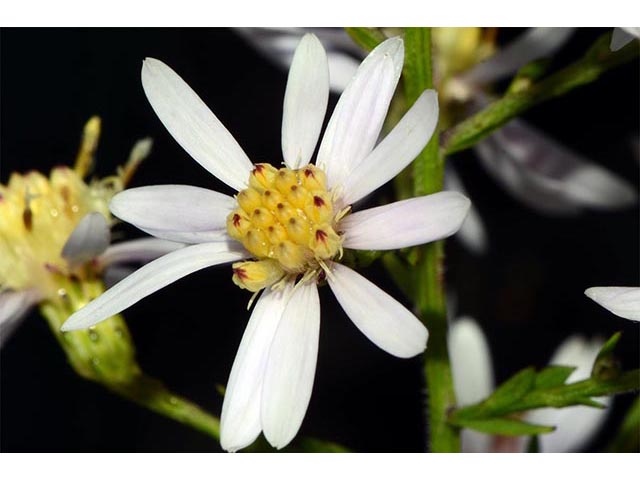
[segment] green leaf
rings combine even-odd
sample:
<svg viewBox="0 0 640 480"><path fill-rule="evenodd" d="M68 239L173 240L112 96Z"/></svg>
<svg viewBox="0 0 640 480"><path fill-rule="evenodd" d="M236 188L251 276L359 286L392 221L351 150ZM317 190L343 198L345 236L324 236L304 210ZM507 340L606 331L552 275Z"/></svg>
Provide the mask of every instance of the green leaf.
<svg viewBox="0 0 640 480"><path fill-rule="evenodd" d="M532 366L519 372L506 382L501 385L485 402L487 408L498 410L506 407L521 398L534 388L536 376L535 370Z"/></svg>
<svg viewBox="0 0 640 480"><path fill-rule="evenodd" d="M607 33L599 38L588 52L581 59L569 66L524 89L522 85L513 92L508 93L479 112L455 126L443 134L443 148L447 155L470 147L512 119L540 103L555 97L563 95L575 88L595 81L604 73L609 70L634 59L638 57L638 48L635 42L630 44L616 52L612 52L609 47L611 34Z"/></svg>
<svg viewBox="0 0 640 480"><path fill-rule="evenodd" d="M377 28L355 27L346 27L345 30L356 43L367 51L373 50L377 45L386 39L385 35Z"/></svg>
<svg viewBox="0 0 640 480"><path fill-rule="evenodd" d="M527 423L519 420L506 418L495 418L484 420L463 420L457 423L458 426L475 430L484 433L494 435L514 436L531 435L535 435L549 433L555 430L555 427L538 425Z"/></svg>
<svg viewBox="0 0 640 480"><path fill-rule="evenodd" d="M567 379L576 368L577 367L561 366L550 366L545 368L537 374L535 381L535 389L544 389L563 385Z"/></svg>

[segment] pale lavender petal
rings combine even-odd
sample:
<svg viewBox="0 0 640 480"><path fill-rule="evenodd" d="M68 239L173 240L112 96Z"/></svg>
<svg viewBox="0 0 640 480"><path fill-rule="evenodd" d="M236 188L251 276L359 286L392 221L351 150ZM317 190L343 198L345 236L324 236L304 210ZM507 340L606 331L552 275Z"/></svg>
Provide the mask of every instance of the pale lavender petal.
<svg viewBox="0 0 640 480"><path fill-rule="evenodd" d="M610 45L610 49L615 52L619 50L635 39L640 38L640 27L620 27L618 28L614 28Z"/></svg>
<svg viewBox="0 0 640 480"><path fill-rule="evenodd" d="M273 447L280 449L287 445L295 436L303 421L310 399L313 387L317 359L320 321L320 306L316 283L312 281L296 287L285 308L269 352L262 393L261 421L265 437Z"/></svg>
<svg viewBox="0 0 640 480"><path fill-rule="evenodd" d="M110 204L111 212L119 218L152 235L168 240L186 243L199 243L223 240L227 238L226 227L226 218L238 204L232 197L210 190L193 186L177 185L158 185L128 189L114 196Z"/></svg>
<svg viewBox="0 0 640 480"><path fill-rule="evenodd" d="M496 133L476 145L475 149L487 171L507 189L514 196L536 210L553 214L567 214L576 213L586 207L597 209L613 209L631 206L637 202L637 193L630 183L571 151L544 134L518 120L513 120Z"/></svg>
<svg viewBox="0 0 640 480"><path fill-rule="evenodd" d="M8 291L0 292L0 347L2 347L18 326L31 308L41 300L41 294L35 289L29 289L20 291Z"/></svg>
<svg viewBox="0 0 640 480"><path fill-rule="evenodd" d="M338 263L328 262L331 273L327 275L327 280L331 289L341 306L359 330L378 347L390 354L402 358L410 358L423 352L427 346L428 332L424 325L408 310L399 302L368 280L349 268Z"/></svg>
<svg viewBox="0 0 640 480"><path fill-rule="evenodd" d="M610 397L600 397L595 400L606 405L605 409L582 406L568 407L557 409L550 408L531 411L526 415L526 421L537 424L553 425L557 427L554 432L539 436L540 448L542 452L569 452L578 451L589 443L596 435L604 423L609 412ZM569 366L576 366L577 368L567 380L568 384L589 378L593 363L604 342L600 340L586 341L583 337L573 336L562 343L551 359L550 364Z"/></svg>
<svg viewBox="0 0 640 480"><path fill-rule="evenodd" d="M284 290L273 291L266 288L258 301L247 325L235 358L225 392L221 415L220 440L223 449L233 452L252 444L262 430L261 415L262 392L263 380L269 353L273 339L291 291L290 285Z"/></svg>
<svg viewBox="0 0 640 480"><path fill-rule="evenodd" d="M161 61L148 57L143 63L142 74L142 84L147 97L158 117L177 142L199 163L216 177L236 190L240 190L246 187L250 173L253 168L252 163L234 138L187 83L169 67Z"/></svg>
<svg viewBox="0 0 640 480"><path fill-rule="evenodd" d="M101 254L109 246L110 240L110 231L108 222L102 214L98 212L91 212L84 216L76 226L66 242L62 250L61 255L72 266L78 265L88 261Z"/></svg>
<svg viewBox="0 0 640 480"><path fill-rule="evenodd" d="M435 194L413 198L358 212L347 216L339 225L339 230L344 232L344 247L355 249L390 250L428 243L454 234L460 227L469 209L470 201L464 196L456 192L440 192Z"/></svg>
<svg viewBox="0 0 640 480"><path fill-rule="evenodd" d="M308 164L315 149L319 137L327 107L329 92L329 73L326 52L315 35L307 34L302 38L294 56L288 78L283 107L282 140L283 157L286 165L292 169L298 169Z"/></svg>
<svg viewBox="0 0 640 480"><path fill-rule="evenodd" d="M640 287L592 287L584 291L585 295L606 309L618 316L631 320L640 321Z"/></svg>
<svg viewBox="0 0 640 480"><path fill-rule="evenodd" d="M92 301L69 317L62 327L61 331L66 331L87 328L105 319L122 311L147 296L185 276L207 267L237 261L247 257L247 253L237 243L207 243L189 246L167 254L145 265Z"/></svg>
<svg viewBox="0 0 640 480"><path fill-rule="evenodd" d="M96 267L102 268L119 263L132 263L136 262L145 263L185 246L187 244L154 238L142 238L135 240L127 241L114 244L108 247L103 254L96 259Z"/></svg>
<svg viewBox="0 0 640 480"><path fill-rule="evenodd" d="M377 46L363 62L349 85L341 96L330 120L319 149L317 165L326 172L329 186L332 188L340 185L373 149L379 135L401 72L404 53L403 41L399 38L392 38Z"/></svg>
<svg viewBox="0 0 640 480"><path fill-rule="evenodd" d="M485 254L488 248L488 236L486 228L478 210L472 202L471 204L468 213L456 235L456 239L462 243L469 250L477 254ZM448 165L445 172L444 181L444 190L451 191L456 191L468 197L466 189L454 168Z"/></svg>
<svg viewBox="0 0 640 480"><path fill-rule="evenodd" d="M433 134L438 121L438 99L435 90L426 90L422 94L393 129L360 164L343 182L342 204L347 205L354 203L383 185L394 177L410 163L424 148Z"/></svg>
<svg viewBox="0 0 640 480"><path fill-rule="evenodd" d="M550 56L563 46L576 28L542 27L529 29L514 41L503 48L490 58L479 64L467 73L461 76L459 79L478 84L483 84L499 80L515 73L522 67L534 60Z"/></svg>

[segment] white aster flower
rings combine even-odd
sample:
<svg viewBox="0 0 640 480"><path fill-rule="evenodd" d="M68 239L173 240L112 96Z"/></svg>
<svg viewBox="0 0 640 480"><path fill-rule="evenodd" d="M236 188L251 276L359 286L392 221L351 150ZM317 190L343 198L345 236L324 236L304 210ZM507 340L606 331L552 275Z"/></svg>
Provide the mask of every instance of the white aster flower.
<svg viewBox="0 0 640 480"><path fill-rule="evenodd" d="M421 322L405 307L356 272L339 263L343 248L388 250L423 244L454 234L464 219L471 202L459 193L445 192L414 198L351 214L350 206L393 178L425 147L435 128L439 111L435 91L425 91L387 137L375 145L402 70L404 51L402 39L394 38L384 42L365 59L338 102L319 147L316 165L309 164L319 136L329 96L329 75L325 50L314 35L304 35L295 53L285 93L282 132L283 169L266 164L253 165L236 141L203 102L175 72L158 60L146 59L142 71L142 82L147 97L161 121L178 142L200 164L239 193L234 197L200 188L179 185L153 186L129 190L113 198L112 213L157 237L193 244L142 267L70 318L63 329L87 328L184 276L208 266L232 262L236 285L260 294L241 341L227 385L221 417L221 443L224 450L235 451L250 445L262 431L273 447L282 448L290 442L299 430L310 399L316 368L320 319L317 283L325 280L349 317L368 339L387 352L402 358L415 356L426 348L428 332Z"/></svg>
<svg viewBox="0 0 640 480"><path fill-rule="evenodd" d="M585 295L600 305L616 315L620 317L635 321L640 321L640 287L591 287L584 291Z"/></svg>
<svg viewBox="0 0 640 480"><path fill-rule="evenodd" d="M461 407L476 403L488 397L494 390L494 379L491 355L487 340L481 328L472 318L462 317L454 322L450 328L448 342L455 390L458 403ZM559 409L547 408L529 411L522 420L536 424L557 426L556 431L538 436L540 452L567 452L578 451L588 445L603 425L609 412L610 397L603 397L596 400L605 405L604 409L582 406L567 407ZM575 334L562 342L551 357L549 364L577 367L568 378L566 382L573 383L588 378L595 359L603 344L601 339L588 340ZM526 446L526 437L497 437L470 430L462 429L462 451L467 452L523 451Z"/></svg>
<svg viewBox="0 0 640 480"><path fill-rule="evenodd" d="M75 168L55 167L48 178L35 170L23 175L14 172L6 185L0 184L0 346L6 342L32 307L42 302L57 304L66 302L69 287L100 277L116 265L151 260L184 245L178 243L152 238L131 241L110 245L110 216L107 203L114 194L122 189L129 171L125 168L119 175L86 184L83 179L96 146L100 130L100 119L94 116L85 126L82 146ZM150 152L151 139L140 140L134 147L127 165L131 170Z"/></svg>

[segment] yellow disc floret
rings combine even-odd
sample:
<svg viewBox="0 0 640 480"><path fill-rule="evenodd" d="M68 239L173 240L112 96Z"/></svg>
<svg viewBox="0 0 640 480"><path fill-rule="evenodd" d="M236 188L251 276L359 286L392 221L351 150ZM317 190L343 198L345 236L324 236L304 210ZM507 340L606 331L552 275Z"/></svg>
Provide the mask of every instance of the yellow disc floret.
<svg viewBox="0 0 640 480"><path fill-rule="evenodd" d="M323 171L312 165L308 165L298 170L284 168L278 169L268 164L257 164L250 175L248 188L237 194L238 208L227 217L227 230L230 236L239 241L258 260L235 264L233 281L239 286L254 292L273 284L286 276L319 271L325 260L331 259L341 252L341 238L335 230L337 213L326 185L326 176Z"/></svg>

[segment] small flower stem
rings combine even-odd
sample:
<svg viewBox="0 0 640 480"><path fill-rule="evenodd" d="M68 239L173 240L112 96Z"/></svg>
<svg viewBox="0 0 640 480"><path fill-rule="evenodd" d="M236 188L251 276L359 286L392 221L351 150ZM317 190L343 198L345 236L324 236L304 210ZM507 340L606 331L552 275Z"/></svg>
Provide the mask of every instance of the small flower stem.
<svg viewBox="0 0 640 480"><path fill-rule="evenodd" d="M72 368L82 377L100 384L109 390L142 406L197 430L219 440L219 420L188 400L172 393L159 381L144 374L135 359L135 348L122 315L115 315L89 329L66 332L61 332L60 328L69 315L105 291L101 281L95 280L73 281L62 278L60 285L61 297L55 301L47 301L40 305L40 310L65 353Z"/></svg>
<svg viewBox="0 0 640 480"><path fill-rule="evenodd" d="M447 423L448 412L455 407L455 396L452 376L447 347L447 326L446 299L443 281L444 243L440 241L417 248L415 307L421 319L430 331L430 337L424 359L424 372L428 394L429 449L433 452L456 452L461 449L458 430ZM429 28L406 28L405 33L405 53L404 82L407 106L411 106L424 90L433 87L431 51L431 33ZM438 146L439 136L436 131L429 143L413 163L414 192L416 196L430 194L442 190L444 173L444 157L440 154Z"/></svg>

